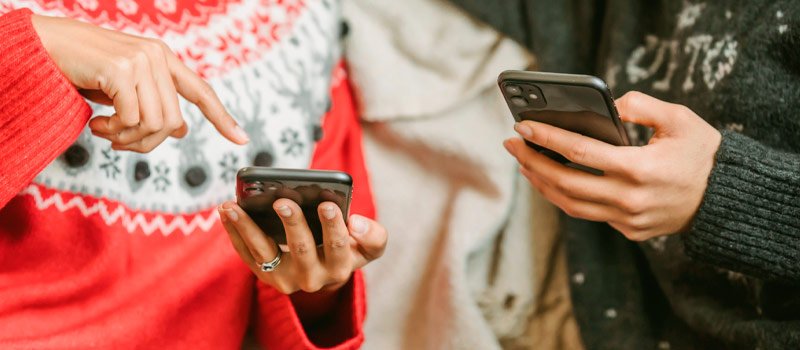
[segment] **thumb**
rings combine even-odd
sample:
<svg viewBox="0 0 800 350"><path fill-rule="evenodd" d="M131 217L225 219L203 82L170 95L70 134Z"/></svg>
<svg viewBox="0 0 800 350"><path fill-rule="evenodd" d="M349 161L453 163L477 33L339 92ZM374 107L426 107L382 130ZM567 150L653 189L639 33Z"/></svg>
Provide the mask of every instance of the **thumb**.
<svg viewBox="0 0 800 350"><path fill-rule="evenodd" d="M358 249L364 259L359 258L356 267L359 268L365 265L369 262L382 256L385 249L388 238L387 232L383 226L376 222L360 215L351 215L349 219L348 229L351 235L358 244Z"/></svg>
<svg viewBox="0 0 800 350"><path fill-rule="evenodd" d="M615 101L621 120L653 128L658 132L669 132L674 126L675 109L676 105L669 103L639 92L631 91Z"/></svg>

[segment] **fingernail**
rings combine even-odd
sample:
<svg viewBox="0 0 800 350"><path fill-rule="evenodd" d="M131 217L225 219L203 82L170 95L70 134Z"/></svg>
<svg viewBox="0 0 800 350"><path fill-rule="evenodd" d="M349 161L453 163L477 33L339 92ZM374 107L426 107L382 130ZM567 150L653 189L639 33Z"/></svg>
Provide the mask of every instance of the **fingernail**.
<svg viewBox="0 0 800 350"><path fill-rule="evenodd" d="M223 209L224 212L228 219L234 222L237 222L238 220L238 215L234 210L230 209Z"/></svg>
<svg viewBox="0 0 800 350"><path fill-rule="evenodd" d="M353 216L351 222L352 229L354 234L361 235L365 234L367 232L369 224L368 223L365 219L358 216Z"/></svg>
<svg viewBox="0 0 800 350"><path fill-rule="evenodd" d="M331 220L335 218L335 211L333 205L327 205L323 207L322 213L324 218L328 220Z"/></svg>
<svg viewBox="0 0 800 350"><path fill-rule="evenodd" d="M249 142L249 137L242 128L238 125L236 125L234 129L234 131L237 137L240 139L244 140L245 142Z"/></svg>
<svg viewBox="0 0 800 350"><path fill-rule="evenodd" d="M291 217L292 213L291 209L287 206L285 205L281 205L276 209L279 215L285 218Z"/></svg>
<svg viewBox="0 0 800 350"><path fill-rule="evenodd" d="M515 128L516 131L524 137L529 139L532 135L532 131L530 127L524 124L520 123L516 123Z"/></svg>
<svg viewBox="0 0 800 350"><path fill-rule="evenodd" d="M227 221L227 217L226 216L223 212L223 209L221 205L217 207L217 210L220 217L220 220L223 222Z"/></svg>
<svg viewBox="0 0 800 350"><path fill-rule="evenodd" d="M512 144L511 143L509 140L507 140L503 142L503 145L508 152L513 154L514 153Z"/></svg>

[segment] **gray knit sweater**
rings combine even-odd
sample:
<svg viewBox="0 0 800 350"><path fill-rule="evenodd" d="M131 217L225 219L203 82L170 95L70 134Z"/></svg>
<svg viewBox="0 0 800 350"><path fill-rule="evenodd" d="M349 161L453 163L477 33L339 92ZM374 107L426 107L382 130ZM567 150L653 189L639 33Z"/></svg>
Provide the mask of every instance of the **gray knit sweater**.
<svg viewBox="0 0 800 350"><path fill-rule="evenodd" d="M576 315L586 347L594 349L714 349L721 348L800 349L800 1L662 1L628 0L587 1L505 0L451 0L532 49L540 60L541 70L596 74L606 79L617 97L632 89L687 106L724 132L703 202L689 232L638 244L630 243L607 225L565 218L562 230L567 240L568 260L573 282L571 288ZM639 142L646 142L647 131L636 128L632 133Z"/></svg>

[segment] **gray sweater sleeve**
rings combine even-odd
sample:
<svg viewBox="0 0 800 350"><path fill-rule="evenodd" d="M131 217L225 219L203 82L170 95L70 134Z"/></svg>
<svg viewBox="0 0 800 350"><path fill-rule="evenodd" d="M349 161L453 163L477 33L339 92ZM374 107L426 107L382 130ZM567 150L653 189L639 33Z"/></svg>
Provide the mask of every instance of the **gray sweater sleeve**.
<svg viewBox="0 0 800 350"><path fill-rule="evenodd" d="M693 258L727 269L763 278L796 283L800 281L800 155L778 151L769 148L748 137L732 132L724 131L715 166L711 173L705 196L690 231L682 235L687 254Z"/></svg>

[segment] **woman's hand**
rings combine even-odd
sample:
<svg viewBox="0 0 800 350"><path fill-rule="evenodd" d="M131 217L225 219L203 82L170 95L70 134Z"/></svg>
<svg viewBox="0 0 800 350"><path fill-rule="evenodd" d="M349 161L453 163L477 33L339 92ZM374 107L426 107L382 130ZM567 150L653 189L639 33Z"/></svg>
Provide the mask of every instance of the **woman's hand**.
<svg viewBox="0 0 800 350"><path fill-rule="evenodd" d="M178 104L178 93L197 106L222 135L239 145L248 142L248 137L227 112L211 87L180 61L163 42L104 29L93 25L66 18L47 17L34 15L32 19L33 25L47 51L69 81L79 89L84 96L96 102L114 106L116 113L110 116L102 116L92 119L89 124L93 134L111 141L113 149L149 152L170 136L181 138L188 132Z"/></svg>
<svg viewBox="0 0 800 350"><path fill-rule="evenodd" d="M544 196L571 216L594 221L607 222L631 240L642 241L653 237L686 231L701 203L721 140L721 134L685 106L668 103L637 92L631 92L616 101L621 119L654 128L655 133L648 145L641 147L616 147L600 141L545 124L529 121L520 122L515 128L525 139L561 154L573 162L604 171L604 176L597 176L562 165L528 147L521 139L507 139L504 145L521 165L520 171Z"/></svg>
<svg viewBox="0 0 800 350"><path fill-rule="evenodd" d="M277 255L277 245L267 236L261 230L243 210L234 202L223 203L219 208L221 219L238 254L262 282L267 283L286 295L301 290L307 292L325 291L329 292L336 291L350 279L353 271L365 265L383 254L387 241L387 232L381 225L374 221L358 215L351 215L347 226L338 206L331 202L322 202L317 209L323 230L323 247L317 248L310 230L300 208L294 201L284 198L274 202L273 207L282 219L285 230L289 252L282 255L281 262L272 272L262 272L259 266L264 262L272 261Z"/></svg>

